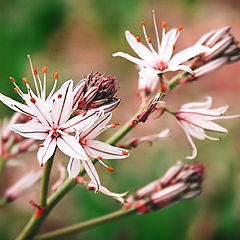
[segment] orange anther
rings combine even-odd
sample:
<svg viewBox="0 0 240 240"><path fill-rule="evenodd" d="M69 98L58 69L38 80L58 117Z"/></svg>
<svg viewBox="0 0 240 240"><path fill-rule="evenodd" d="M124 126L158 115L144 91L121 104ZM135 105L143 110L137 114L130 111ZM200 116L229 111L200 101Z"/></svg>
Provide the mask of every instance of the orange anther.
<svg viewBox="0 0 240 240"><path fill-rule="evenodd" d="M26 79L25 77L21 79L23 80L25 84L28 84L29 83L27 78Z"/></svg>
<svg viewBox="0 0 240 240"><path fill-rule="evenodd" d="M18 94L19 92L19 90L16 86L14 89L14 92Z"/></svg>
<svg viewBox="0 0 240 240"><path fill-rule="evenodd" d="M32 120L34 118L30 116L29 115L28 120Z"/></svg>
<svg viewBox="0 0 240 240"><path fill-rule="evenodd" d="M85 116L87 113L87 111L84 111L82 114L82 116Z"/></svg>
<svg viewBox="0 0 240 240"><path fill-rule="evenodd" d="M31 96L30 101L35 104L36 102L36 100L32 97Z"/></svg>
<svg viewBox="0 0 240 240"><path fill-rule="evenodd" d="M175 50L175 43L173 46L173 50Z"/></svg>
<svg viewBox="0 0 240 240"><path fill-rule="evenodd" d="M113 123L111 124L112 128L116 128L114 127L121 125L118 123Z"/></svg>
<svg viewBox="0 0 240 240"><path fill-rule="evenodd" d="M166 28L167 24L164 20L162 23L162 28Z"/></svg>
<svg viewBox="0 0 240 240"><path fill-rule="evenodd" d="M178 31L182 31L183 29L183 27L181 25L178 29Z"/></svg>
<svg viewBox="0 0 240 240"><path fill-rule="evenodd" d="M124 155L128 155L128 152L126 151L122 151L123 156Z"/></svg>
<svg viewBox="0 0 240 240"><path fill-rule="evenodd" d="M58 72L55 72L54 75L54 79L58 79Z"/></svg>
<svg viewBox="0 0 240 240"><path fill-rule="evenodd" d="M59 100L62 96L62 94L59 93L58 96Z"/></svg>
<svg viewBox="0 0 240 240"><path fill-rule="evenodd" d="M46 73L47 72L47 68L45 67L43 67L42 70L43 73Z"/></svg>
<svg viewBox="0 0 240 240"><path fill-rule="evenodd" d="M138 37L137 35L136 40L139 42L141 42L139 35Z"/></svg>
<svg viewBox="0 0 240 240"><path fill-rule="evenodd" d="M45 147L44 146L43 144L39 144L39 148L41 147Z"/></svg>
<svg viewBox="0 0 240 240"><path fill-rule="evenodd" d="M115 171L114 170L114 168L110 167L106 168L111 172Z"/></svg>
<svg viewBox="0 0 240 240"><path fill-rule="evenodd" d="M34 74L37 75L38 73L36 68L34 68Z"/></svg>
<svg viewBox="0 0 240 240"><path fill-rule="evenodd" d="M10 80L14 83L15 83L15 79L13 77L9 77Z"/></svg>
<svg viewBox="0 0 240 240"><path fill-rule="evenodd" d="M102 157L100 156L97 157L98 160L102 160Z"/></svg>
<svg viewBox="0 0 240 240"><path fill-rule="evenodd" d="M141 21L141 24L145 26L146 26L146 25L145 21Z"/></svg>
<svg viewBox="0 0 240 240"><path fill-rule="evenodd" d="M152 43L152 40L149 36L148 41L150 43Z"/></svg>

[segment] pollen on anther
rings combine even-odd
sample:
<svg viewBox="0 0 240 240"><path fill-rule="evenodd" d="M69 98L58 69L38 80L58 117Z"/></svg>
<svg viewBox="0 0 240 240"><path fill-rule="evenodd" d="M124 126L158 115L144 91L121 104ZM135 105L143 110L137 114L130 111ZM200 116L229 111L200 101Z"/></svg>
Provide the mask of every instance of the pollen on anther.
<svg viewBox="0 0 240 240"><path fill-rule="evenodd" d="M146 26L146 25L145 21L141 21L141 24L145 26Z"/></svg>
<svg viewBox="0 0 240 240"><path fill-rule="evenodd" d="M29 83L27 78L26 79L25 77L21 79L23 80L25 84L28 84Z"/></svg>
<svg viewBox="0 0 240 240"><path fill-rule="evenodd" d="M36 100L32 97L31 96L30 101L35 104L36 102Z"/></svg>
<svg viewBox="0 0 240 240"><path fill-rule="evenodd" d="M174 44L173 46L173 50L175 50L176 46Z"/></svg>
<svg viewBox="0 0 240 240"><path fill-rule="evenodd" d="M62 96L62 94L59 93L58 96L59 100Z"/></svg>
<svg viewBox="0 0 240 240"><path fill-rule="evenodd" d="M13 77L9 77L10 80L14 83L15 83L15 79Z"/></svg>
<svg viewBox="0 0 240 240"><path fill-rule="evenodd" d="M37 69L35 67L34 69L34 74L37 75L38 75Z"/></svg>
<svg viewBox="0 0 240 240"><path fill-rule="evenodd" d="M111 124L112 128L116 128L114 127L121 125L118 123L113 123Z"/></svg>
<svg viewBox="0 0 240 240"><path fill-rule="evenodd" d="M102 157L100 156L97 157L98 160L102 160Z"/></svg>
<svg viewBox="0 0 240 240"><path fill-rule="evenodd" d="M164 20L162 23L162 28L166 28L167 24Z"/></svg>
<svg viewBox="0 0 240 240"><path fill-rule="evenodd" d="M19 92L19 90L16 86L14 89L14 92L18 94Z"/></svg>
<svg viewBox="0 0 240 240"><path fill-rule="evenodd" d="M183 27L181 25L178 29L178 31L182 31L183 29Z"/></svg>
<svg viewBox="0 0 240 240"><path fill-rule="evenodd" d="M54 75L54 79L58 79L58 72L55 72Z"/></svg>
<svg viewBox="0 0 240 240"><path fill-rule="evenodd" d="M141 42L139 35L138 37L137 35L136 40L139 42Z"/></svg>
<svg viewBox="0 0 240 240"><path fill-rule="evenodd" d="M44 145L43 144L39 144L39 148L44 147Z"/></svg>
<svg viewBox="0 0 240 240"><path fill-rule="evenodd" d="M113 172L115 169L109 166L107 167L108 171Z"/></svg>
<svg viewBox="0 0 240 240"><path fill-rule="evenodd" d="M29 121L33 119L33 117L29 116L28 119Z"/></svg>
<svg viewBox="0 0 240 240"><path fill-rule="evenodd" d="M123 156L124 155L128 155L128 152L126 151L122 151Z"/></svg>
<svg viewBox="0 0 240 240"><path fill-rule="evenodd" d="M148 41L150 43L152 43L152 40L149 36Z"/></svg>
<svg viewBox="0 0 240 240"><path fill-rule="evenodd" d="M42 72L45 73L47 72L47 68L45 67L43 67Z"/></svg>

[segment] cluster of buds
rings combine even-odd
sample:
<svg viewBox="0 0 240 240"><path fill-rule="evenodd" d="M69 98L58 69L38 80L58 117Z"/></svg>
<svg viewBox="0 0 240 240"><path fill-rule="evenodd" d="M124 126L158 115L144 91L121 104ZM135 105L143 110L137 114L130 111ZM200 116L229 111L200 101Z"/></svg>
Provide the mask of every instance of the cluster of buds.
<svg viewBox="0 0 240 240"><path fill-rule="evenodd" d="M26 139L15 133L10 130L9 127L13 124L27 123L30 119L27 116L20 113L15 113L10 120L3 121L3 123L1 127L0 140L0 157L6 160L10 160L15 158L17 154L24 152L31 149L34 145L35 140L33 139Z"/></svg>
<svg viewBox="0 0 240 240"><path fill-rule="evenodd" d="M240 59L240 48L237 46L237 42L234 37L230 32L230 27L227 26L220 29L211 31L202 36L197 42L196 45L202 45L206 46L210 49L200 55L191 63L190 67L194 69L194 75L190 76L189 80L193 80L219 68L228 63L234 63Z"/></svg>
<svg viewBox="0 0 240 240"><path fill-rule="evenodd" d="M82 80L75 86L74 90L74 94L73 109L75 109L74 115L77 115L87 110L96 108L103 107L105 113L111 111L118 106L120 100L114 96L117 90L116 87L116 78L111 76L106 76L103 74L97 72L95 73L90 73L86 78Z"/></svg>
<svg viewBox="0 0 240 240"><path fill-rule="evenodd" d="M135 199L134 201L133 196L129 196L128 203L124 206L128 208L134 206L139 213L146 213L151 210L156 210L173 204L182 200L187 199L193 198L197 196L201 193L202 184L204 172L204 166L193 163L189 165L185 164L180 161L178 161L176 165L172 166L165 174L163 177L147 185L140 189L136 193Z"/></svg>

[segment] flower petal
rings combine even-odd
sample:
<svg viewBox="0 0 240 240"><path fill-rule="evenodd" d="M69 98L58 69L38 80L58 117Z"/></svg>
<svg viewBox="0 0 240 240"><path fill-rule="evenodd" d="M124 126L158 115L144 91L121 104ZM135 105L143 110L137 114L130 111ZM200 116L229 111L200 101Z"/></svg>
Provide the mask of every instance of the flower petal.
<svg viewBox="0 0 240 240"><path fill-rule="evenodd" d="M120 159L125 158L129 156L128 151L127 151L124 149L117 147L112 146L106 143L101 142L96 140L88 140L87 142L87 146L84 147L88 155L95 158L100 157L104 159Z"/></svg>
<svg viewBox="0 0 240 240"><path fill-rule="evenodd" d="M212 103L212 98L209 96L208 96L206 101L202 102L192 102L185 104L182 105L181 108L185 109L192 108L190 109L198 108L196 109L201 108L207 108L207 109L211 107Z"/></svg>
<svg viewBox="0 0 240 240"><path fill-rule="evenodd" d="M126 53L120 52L118 52L111 55L114 57L118 57L116 56L122 57L138 65L142 66L146 66L146 63L144 61L130 55Z"/></svg>
<svg viewBox="0 0 240 240"><path fill-rule="evenodd" d="M11 124L10 129L16 132L22 136L27 138L31 138L40 140L44 140L48 136L48 132L49 128L44 126L40 123L34 123L28 122L30 123L16 124L12 125Z"/></svg>
<svg viewBox="0 0 240 240"><path fill-rule="evenodd" d="M67 169L69 176L69 178L74 178L79 174L80 170L80 161L79 159L71 158L70 158Z"/></svg>
<svg viewBox="0 0 240 240"><path fill-rule="evenodd" d="M51 136L53 132L50 132L48 136L44 142L43 141L42 147L39 148L37 155L38 160L40 164L40 166L43 166L47 161L53 154L56 148L56 139Z"/></svg>
<svg viewBox="0 0 240 240"><path fill-rule="evenodd" d="M88 159L82 147L78 142L77 139L72 136L63 133L59 133L61 134L61 137L58 137L57 140L57 145L61 151L65 154L69 156L77 159L86 160Z"/></svg>
<svg viewBox="0 0 240 240"><path fill-rule="evenodd" d="M187 48L180 52L174 55L173 57L170 61L168 65L171 66L173 66L181 64L186 61L204 52L206 52L210 49L209 48L201 45L195 45L188 48Z"/></svg>

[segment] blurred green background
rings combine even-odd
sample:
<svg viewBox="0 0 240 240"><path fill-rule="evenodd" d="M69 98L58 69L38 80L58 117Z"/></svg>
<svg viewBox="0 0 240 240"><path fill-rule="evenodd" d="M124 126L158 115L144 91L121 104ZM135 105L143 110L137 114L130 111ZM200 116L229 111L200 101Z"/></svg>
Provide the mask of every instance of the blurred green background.
<svg viewBox="0 0 240 240"><path fill-rule="evenodd" d="M30 53L35 65L39 70L44 66L48 66L48 84L52 85L54 71L59 71L61 81L71 78L76 82L92 71L98 71L115 75L118 79L118 96L123 99L121 105L115 110L113 120L123 124L137 109L139 105L137 94L137 72L134 65L123 59L110 57L112 53L119 51L132 52L124 37L124 32L127 28L133 33L141 36L142 30L140 22L144 19L147 23L147 31L154 36L151 12L152 8L156 10L158 22L167 21L169 27L177 27L183 25L184 29L177 44L177 50L191 45L205 32L231 24L233 34L239 39L240 5L239 0L184 0L178 1L148 0L90 0L86 1L70 0L35 1L27 0L1 0L0 5L0 79L1 92L18 99L8 78L10 76L15 77L19 85L23 86L21 79L24 75L31 78L26 55ZM220 122L229 130L229 134L222 135L222 142L196 141L199 152L197 161L206 165L206 176L203 193L196 199L182 202L163 210L145 215L132 216L101 226L66 239L166 239L240 239L240 158L240 129L239 118ZM151 118L147 123L140 125L126 138L156 133L168 126L171 130L171 138L163 142L155 143L151 146L144 144L133 150L129 159L112 161L108 163L116 169L113 174L98 166L102 184L117 192L136 189L161 176L164 171L179 159L183 159L191 150L183 133L171 116L164 116L159 119ZM240 80L239 63L234 63L195 82L174 90L166 99L171 109L176 109L179 105L189 101L201 101L206 96L213 96L214 107L230 104L229 114L240 113L239 100ZM56 208L40 231L44 232L102 215L118 209L121 205L114 200L86 190L77 186ZM12 239L29 218L32 208L28 203L30 199L38 199L38 192L24 197L0 210L0 240ZM17 177L32 168L38 168L36 153L28 154L25 160L27 168L8 168L1 180L2 190L13 183ZM0 116L12 115L12 111L1 104ZM102 137L103 141L116 130L110 130ZM60 154L58 158L67 164L68 159ZM56 169L52 181L58 177Z"/></svg>

